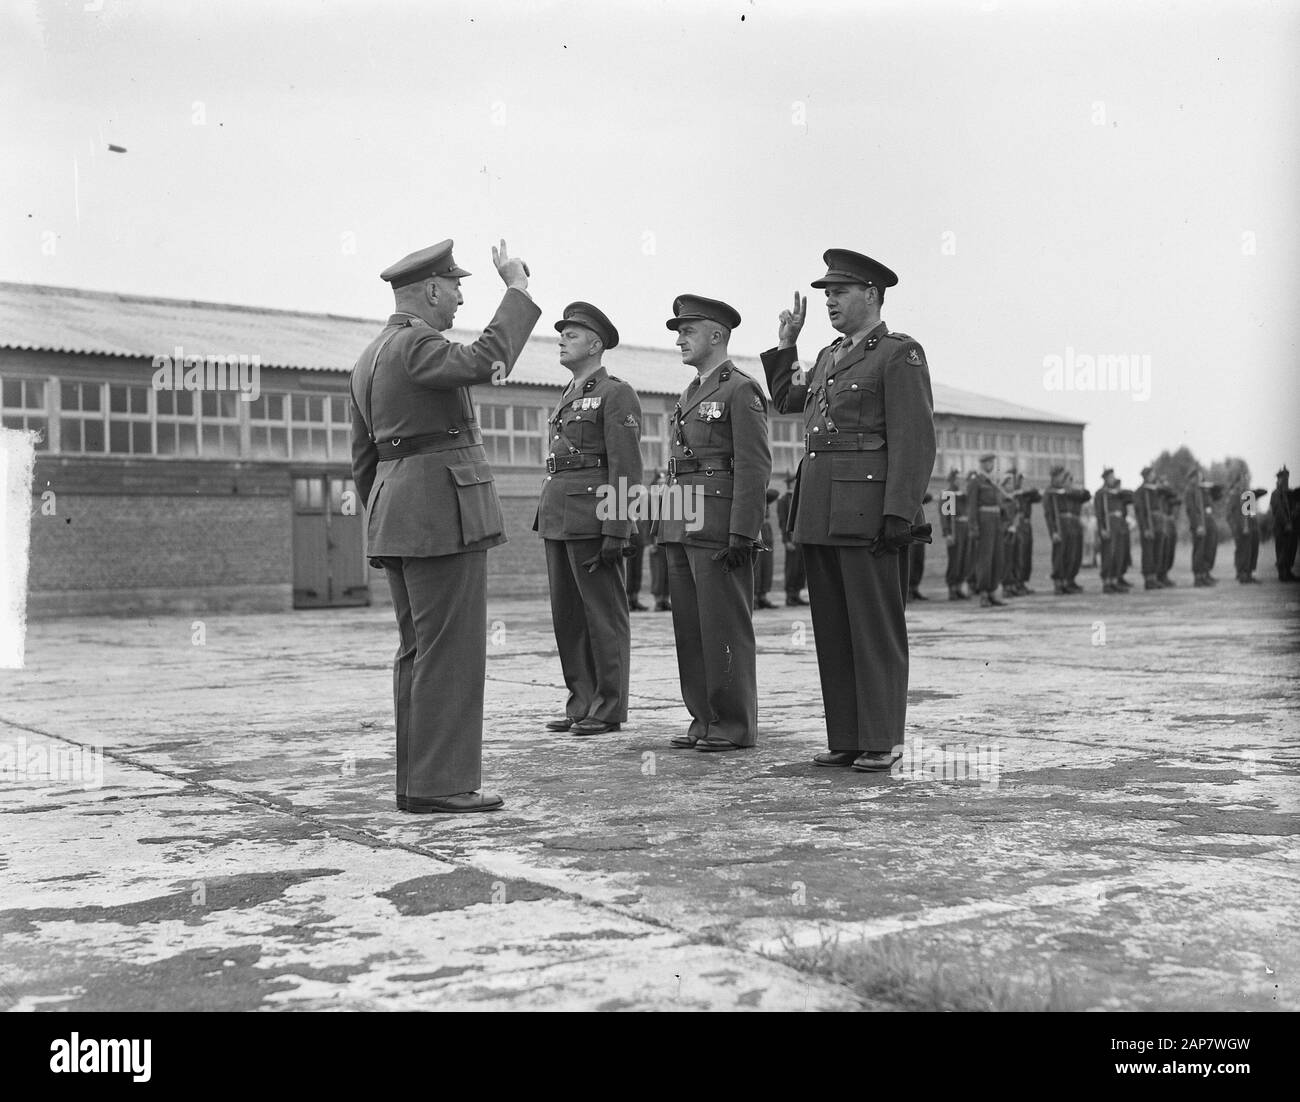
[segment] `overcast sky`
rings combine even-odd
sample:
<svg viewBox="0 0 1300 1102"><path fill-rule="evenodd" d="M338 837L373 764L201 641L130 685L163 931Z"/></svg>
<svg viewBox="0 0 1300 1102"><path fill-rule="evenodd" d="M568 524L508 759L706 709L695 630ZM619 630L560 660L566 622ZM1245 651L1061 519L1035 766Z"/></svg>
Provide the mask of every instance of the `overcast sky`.
<svg viewBox="0 0 1300 1102"><path fill-rule="evenodd" d="M744 315L732 350L754 355L775 343L776 317L797 288L809 292L812 316L800 349L809 354L832 337L814 280L826 247L852 247L895 268L902 282L886 296L885 321L924 344L934 380L1086 420L1087 484L1111 463L1130 485L1157 451L1186 443L1204 460L1240 454L1266 486L1280 463L1300 464L1298 443L1300 5L1293 3L860 3L783 0L715 2L156 2L0 0L2 279L381 318L392 301L376 273L403 254L450 236L469 278L458 326L485 324L501 294L488 249L501 236L529 262L546 325L577 297L600 304L631 343L672 346L663 323L678 292L725 298ZM1073 384L1091 356L1131 356L1123 390L1054 389L1046 377L1057 356Z"/></svg>

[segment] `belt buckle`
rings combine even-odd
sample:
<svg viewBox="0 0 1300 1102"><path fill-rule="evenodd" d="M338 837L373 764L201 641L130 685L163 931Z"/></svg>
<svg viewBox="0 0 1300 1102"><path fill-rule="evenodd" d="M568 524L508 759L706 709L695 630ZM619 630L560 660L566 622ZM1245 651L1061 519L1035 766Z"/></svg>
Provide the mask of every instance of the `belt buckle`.
<svg viewBox="0 0 1300 1102"><path fill-rule="evenodd" d="M447 430L448 435L455 437L461 434L462 430L458 427L452 427Z"/></svg>
<svg viewBox="0 0 1300 1102"><path fill-rule="evenodd" d="M553 455L548 455L545 464L547 472L552 474L556 473L556 457Z"/></svg>
<svg viewBox="0 0 1300 1102"><path fill-rule="evenodd" d="M676 457L670 457L668 461L667 472L669 477L676 477Z"/></svg>

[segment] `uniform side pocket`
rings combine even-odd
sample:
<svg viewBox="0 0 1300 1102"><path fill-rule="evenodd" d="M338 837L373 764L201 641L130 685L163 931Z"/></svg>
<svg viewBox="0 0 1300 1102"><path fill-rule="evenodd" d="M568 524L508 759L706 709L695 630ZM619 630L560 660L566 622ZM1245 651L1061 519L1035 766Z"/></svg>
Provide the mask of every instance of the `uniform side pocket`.
<svg viewBox="0 0 1300 1102"><path fill-rule="evenodd" d="M873 539L882 527L888 456L882 452L860 452L849 455L831 457L831 484L828 535L833 536Z"/></svg>
<svg viewBox="0 0 1300 1102"><path fill-rule="evenodd" d="M460 515L461 541L466 546L503 534L504 519L490 468L486 462L472 462L450 465L447 469L454 485Z"/></svg>
<svg viewBox="0 0 1300 1102"><path fill-rule="evenodd" d="M596 512L602 498L595 491L584 489L566 492L563 505L563 528L566 538L598 537L602 534L601 523Z"/></svg>

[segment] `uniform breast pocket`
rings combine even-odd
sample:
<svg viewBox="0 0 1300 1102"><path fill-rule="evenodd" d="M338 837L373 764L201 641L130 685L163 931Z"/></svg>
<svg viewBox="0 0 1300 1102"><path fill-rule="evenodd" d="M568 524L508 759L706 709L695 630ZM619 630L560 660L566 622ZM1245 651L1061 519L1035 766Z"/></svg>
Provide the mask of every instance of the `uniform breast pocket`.
<svg viewBox="0 0 1300 1102"><path fill-rule="evenodd" d="M730 403L723 401L705 401L698 406L693 419L698 429L703 431L705 445L731 444L731 416Z"/></svg>
<svg viewBox="0 0 1300 1102"><path fill-rule="evenodd" d="M466 546L503 534L504 520L490 468L486 462L471 461L466 463L451 465L447 469L453 483L460 517L461 541Z"/></svg>
<svg viewBox="0 0 1300 1102"><path fill-rule="evenodd" d="M832 472L828 535L871 539L877 535L883 523L883 509L888 456L882 452L862 452L849 455L831 457Z"/></svg>
<svg viewBox="0 0 1300 1102"><path fill-rule="evenodd" d="M585 410L571 414L566 423L566 435L571 443L582 451L589 453L601 450L603 443L603 433L599 414L595 411Z"/></svg>
<svg viewBox="0 0 1300 1102"><path fill-rule="evenodd" d="M830 404L832 416L840 427L863 424L868 411L873 409L878 399L880 376L878 371L871 371L859 374L846 374L836 377L834 385L830 389Z"/></svg>

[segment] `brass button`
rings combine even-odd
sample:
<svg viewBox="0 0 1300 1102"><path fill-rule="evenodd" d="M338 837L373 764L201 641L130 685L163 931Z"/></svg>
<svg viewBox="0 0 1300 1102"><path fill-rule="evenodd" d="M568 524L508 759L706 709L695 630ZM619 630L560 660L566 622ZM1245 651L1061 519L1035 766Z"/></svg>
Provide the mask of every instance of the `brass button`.
<svg viewBox="0 0 1300 1102"><path fill-rule="evenodd" d="M816 457L816 452L812 452L808 454L810 459L815 459Z"/></svg>
<svg viewBox="0 0 1300 1102"><path fill-rule="evenodd" d="M857 390L859 389L858 384L854 383L855 384L851 384L850 390Z"/></svg>

